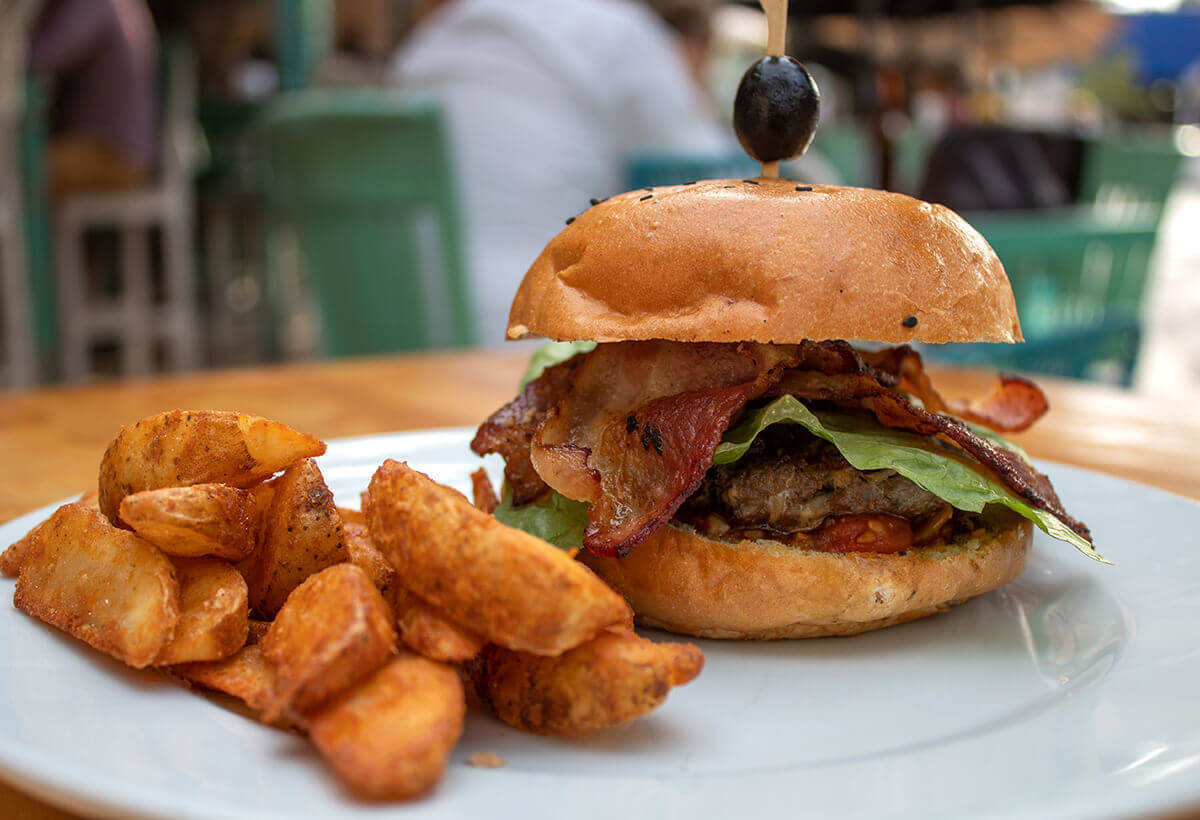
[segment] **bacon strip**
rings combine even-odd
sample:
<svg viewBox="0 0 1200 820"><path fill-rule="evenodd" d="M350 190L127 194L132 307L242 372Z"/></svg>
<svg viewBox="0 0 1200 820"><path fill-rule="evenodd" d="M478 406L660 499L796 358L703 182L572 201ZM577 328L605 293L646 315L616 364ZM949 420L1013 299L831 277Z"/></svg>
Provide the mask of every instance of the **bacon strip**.
<svg viewBox="0 0 1200 820"><path fill-rule="evenodd" d="M518 396L491 415L479 428L470 445L471 449L479 456L495 452L505 459L505 478L513 494L513 504L519 506L535 500L547 492L547 485L534 469L530 459L530 445L534 434L547 414L568 392L575 372L584 359L580 354L568 360L548 368L536 379L528 383Z"/></svg>
<svg viewBox="0 0 1200 820"><path fill-rule="evenodd" d="M1002 374L990 394L982 400L971 401L964 399L954 400L948 403L948 409L952 414L1002 432L1018 432L1026 430L1049 409L1048 401L1038 386L1032 382L1019 376Z"/></svg>
<svg viewBox="0 0 1200 820"><path fill-rule="evenodd" d="M694 344L660 341L604 344L591 353L576 374L569 393L547 417L533 439L533 461L550 484L565 495L592 502L583 545L596 554L623 555L667 521L698 485L712 462L712 455L733 415L751 398L762 393L796 357L793 347L746 344Z"/></svg>

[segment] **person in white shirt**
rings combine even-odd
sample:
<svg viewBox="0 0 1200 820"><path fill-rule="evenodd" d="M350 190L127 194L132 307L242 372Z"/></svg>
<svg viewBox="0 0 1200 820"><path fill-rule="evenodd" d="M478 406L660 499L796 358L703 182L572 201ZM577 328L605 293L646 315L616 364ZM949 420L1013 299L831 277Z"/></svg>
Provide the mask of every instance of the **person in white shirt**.
<svg viewBox="0 0 1200 820"><path fill-rule="evenodd" d="M674 35L644 4L628 0L446 0L413 30L393 61L393 80L402 89L430 92L440 99L447 113L465 215L477 340L488 346L503 341L511 298L530 263L566 220L587 208L591 197L604 197L625 189L628 157L637 150L668 148L691 152L736 151L736 138L720 121L690 74Z"/></svg>

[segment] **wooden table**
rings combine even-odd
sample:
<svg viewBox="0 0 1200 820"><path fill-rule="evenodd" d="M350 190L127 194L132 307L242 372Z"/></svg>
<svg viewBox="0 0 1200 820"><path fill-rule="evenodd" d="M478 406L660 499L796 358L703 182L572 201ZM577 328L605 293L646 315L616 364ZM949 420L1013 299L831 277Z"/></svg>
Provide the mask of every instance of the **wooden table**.
<svg viewBox="0 0 1200 820"><path fill-rule="evenodd" d="M98 460L117 428L164 409L234 409L274 418L326 439L386 431L476 424L512 396L527 358L528 350L377 358L202 374L196 376L78 388L59 388L0 396L0 522L95 485ZM1108 388L1046 379L1041 381L1051 401L1051 411L1031 432L1015 437L1033 456L1090 468L1200 499L1200 413L1187 404L1151 400ZM936 372L935 383L945 396L982 396L993 380L990 374L966 371ZM0 818L63 818L69 816L0 785Z"/></svg>

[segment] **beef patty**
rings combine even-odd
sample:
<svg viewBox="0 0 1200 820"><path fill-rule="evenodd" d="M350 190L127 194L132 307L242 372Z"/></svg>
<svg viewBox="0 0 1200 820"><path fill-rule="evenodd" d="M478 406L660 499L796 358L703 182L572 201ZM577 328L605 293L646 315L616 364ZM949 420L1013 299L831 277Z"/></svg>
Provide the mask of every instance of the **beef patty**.
<svg viewBox="0 0 1200 820"><path fill-rule="evenodd" d="M827 516L883 512L916 522L940 512L947 503L890 469L861 472L851 466L834 446L795 424L775 424L761 433L743 457L733 464L712 466L695 494L686 502L682 518L703 512L716 512L734 526L760 528L786 533L816 529Z"/></svg>

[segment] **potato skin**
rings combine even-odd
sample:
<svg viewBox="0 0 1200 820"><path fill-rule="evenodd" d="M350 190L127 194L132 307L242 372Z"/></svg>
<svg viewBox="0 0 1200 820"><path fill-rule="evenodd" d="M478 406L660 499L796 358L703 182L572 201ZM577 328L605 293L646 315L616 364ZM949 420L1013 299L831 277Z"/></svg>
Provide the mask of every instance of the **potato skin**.
<svg viewBox="0 0 1200 820"><path fill-rule="evenodd" d="M214 556L232 561L243 560L254 550L259 516L255 497L252 493L221 484L207 483L181 487L171 487L132 493L121 500L119 510L121 521L167 554L182 557Z"/></svg>
<svg viewBox="0 0 1200 820"><path fill-rule="evenodd" d="M335 771L359 796L375 800L415 798L428 792L441 779L450 753L461 735L465 711L465 699L461 679L452 667L404 652L365 681L341 694L310 716L309 733L313 743Z"/></svg>
<svg viewBox="0 0 1200 820"><path fill-rule="evenodd" d="M282 607L289 594L309 576L344 560L347 554L343 541L343 528L333 498L314 460L304 459L291 466L271 483L270 504L263 518L256 551L250 559L239 564L249 586L251 607L261 616L269 619Z"/></svg>
<svg viewBox="0 0 1200 820"><path fill-rule="evenodd" d="M453 620L490 641L514 649L553 656L586 641L606 627L628 621L630 611L624 600L582 565L540 539L504 525L472 506L463 496L399 462L388 460L377 471L369 484L366 511L372 538L397 572L400 583Z"/></svg>
<svg viewBox="0 0 1200 820"><path fill-rule="evenodd" d="M180 589L180 612L173 638L159 653L155 660L155 665L167 665L188 662L218 660L234 654L246 644L248 633L248 610L247 587L240 573L228 563L217 558L204 557L200 558L177 558L173 560Z"/></svg>
<svg viewBox="0 0 1200 820"><path fill-rule="evenodd" d="M285 468L299 459L324 454L325 444L312 436L300 433L283 424L247 414L224 411L197 411L173 410L149 417L121 430L104 453L99 470L100 508L111 521L119 525L119 509L122 498L132 493L146 490L215 482L245 488Z"/></svg>
<svg viewBox="0 0 1200 820"><path fill-rule="evenodd" d="M369 676L387 662L396 649L396 637L391 610L365 573L354 564L338 564L313 575L295 589L258 645L264 656L276 669L276 689L264 712L264 719L269 722L289 711L304 713Z"/></svg>
<svg viewBox="0 0 1200 820"><path fill-rule="evenodd" d="M180 591L174 567L168 557L134 533L114 527L93 503L84 501L62 506L38 531L34 544L22 563L14 596L15 607L56 627L137 669L148 666L173 637L180 612Z"/></svg>
<svg viewBox="0 0 1200 820"><path fill-rule="evenodd" d="M490 645L467 667L480 698L491 706L501 720L517 728L546 735L571 735L616 726L650 712L663 702L671 688L693 681L703 667L703 655L697 647L687 644L650 642L625 629L612 629L558 657L543 657Z"/></svg>

